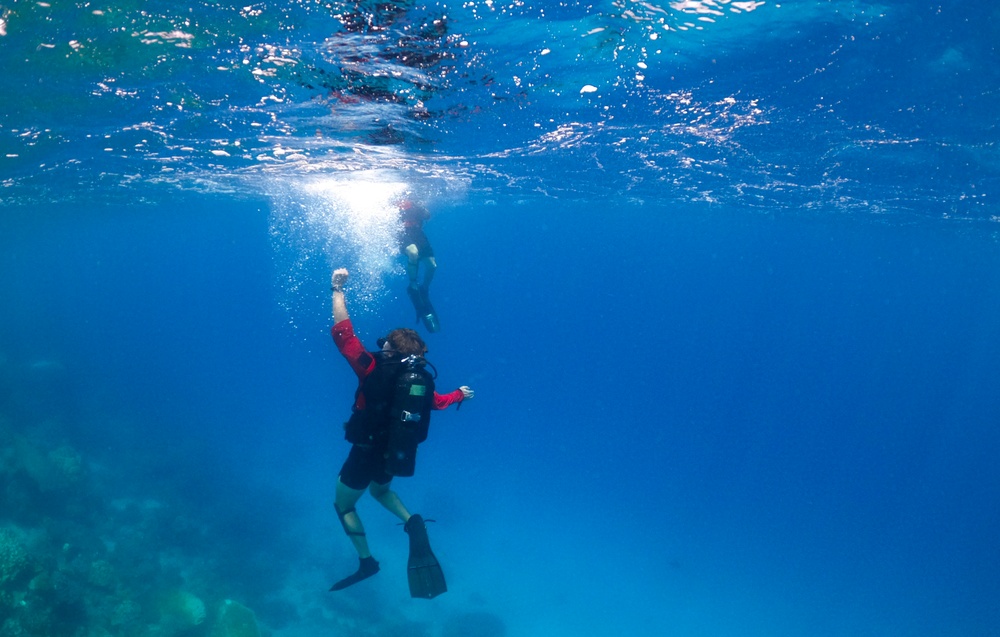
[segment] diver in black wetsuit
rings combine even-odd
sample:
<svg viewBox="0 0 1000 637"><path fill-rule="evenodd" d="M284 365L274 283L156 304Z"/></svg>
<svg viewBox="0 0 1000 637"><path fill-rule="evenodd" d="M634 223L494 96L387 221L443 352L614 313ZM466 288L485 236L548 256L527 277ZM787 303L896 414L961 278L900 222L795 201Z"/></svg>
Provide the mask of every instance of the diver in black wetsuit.
<svg viewBox="0 0 1000 637"><path fill-rule="evenodd" d="M409 199L405 199L399 204L400 216L403 226L400 246L401 250L407 257L407 273L411 287L419 287L427 291L435 273L437 265L432 246L423 229L423 225L430 215L426 207ZM418 285L418 272L421 261L424 265L424 281Z"/></svg>
<svg viewBox="0 0 1000 637"><path fill-rule="evenodd" d="M423 229L423 225L430 215L426 207L408 198L400 201L399 208L403 229L400 241L400 249L407 258L406 268L409 280L407 292L415 308L418 318L430 332L437 332L440 328L438 318L429 298L429 287L437 268L436 258L429 240ZM418 282L419 270L422 263L424 267L423 281Z"/></svg>

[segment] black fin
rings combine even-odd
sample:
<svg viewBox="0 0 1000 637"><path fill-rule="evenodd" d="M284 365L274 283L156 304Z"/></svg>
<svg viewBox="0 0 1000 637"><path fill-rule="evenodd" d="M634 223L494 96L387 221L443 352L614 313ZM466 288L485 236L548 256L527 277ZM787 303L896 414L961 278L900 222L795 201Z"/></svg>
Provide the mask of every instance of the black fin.
<svg viewBox="0 0 1000 637"><path fill-rule="evenodd" d="M403 527L409 536L408 581L412 598L430 599L447 591L447 587L442 569L431 549L424 521L421 516L414 514Z"/></svg>
<svg viewBox="0 0 1000 637"><path fill-rule="evenodd" d="M358 571L351 575L335 583L330 589L330 591L338 591L348 587L372 576L379 572L379 564L372 556L365 558L360 558L360 563Z"/></svg>
<svg viewBox="0 0 1000 637"><path fill-rule="evenodd" d="M440 324L435 310L429 299L426 287L411 285L407 288L408 295L416 311L417 320L423 323L426 329L431 333L440 331Z"/></svg>

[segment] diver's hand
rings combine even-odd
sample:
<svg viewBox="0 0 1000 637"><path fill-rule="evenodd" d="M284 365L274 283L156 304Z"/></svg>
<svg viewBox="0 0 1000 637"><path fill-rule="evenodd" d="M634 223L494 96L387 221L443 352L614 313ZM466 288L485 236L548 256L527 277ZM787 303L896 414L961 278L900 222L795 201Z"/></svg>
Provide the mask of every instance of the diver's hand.
<svg viewBox="0 0 1000 637"><path fill-rule="evenodd" d="M466 386L462 386L459 388L463 395L463 401L465 400L474 398L474 391L470 387Z"/></svg>
<svg viewBox="0 0 1000 637"><path fill-rule="evenodd" d="M343 286L347 281L349 274L348 270L345 268L337 268L332 274L331 284L334 291L341 290Z"/></svg>

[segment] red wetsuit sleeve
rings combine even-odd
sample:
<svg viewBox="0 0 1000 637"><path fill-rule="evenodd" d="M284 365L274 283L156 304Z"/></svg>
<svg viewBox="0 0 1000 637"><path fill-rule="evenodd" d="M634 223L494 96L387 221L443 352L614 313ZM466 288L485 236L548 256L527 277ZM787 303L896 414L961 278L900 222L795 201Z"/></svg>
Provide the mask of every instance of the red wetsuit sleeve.
<svg viewBox="0 0 1000 637"><path fill-rule="evenodd" d="M453 404L460 403L464 400L464 394L459 388L446 394L439 394L434 391L434 403L433 408L436 410L442 410Z"/></svg>
<svg viewBox="0 0 1000 637"><path fill-rule="evenodd" d="M374 369L375 363L374 357L366 350L361 342L354 333L352 322L348 319L336 324L331 328L331 334L335 344L340 352L348 362L361 381Z"/></svg>

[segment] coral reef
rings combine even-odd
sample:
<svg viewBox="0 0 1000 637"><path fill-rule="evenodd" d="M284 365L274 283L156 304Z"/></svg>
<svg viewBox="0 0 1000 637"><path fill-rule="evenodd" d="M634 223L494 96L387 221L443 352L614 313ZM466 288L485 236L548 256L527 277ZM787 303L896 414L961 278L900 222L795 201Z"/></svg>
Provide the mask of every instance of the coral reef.
<svg viewBox="0 0 1000 637"><path fill-rule="evenodd" d="M0 529L0 590L5 589L19 580L26 572L29 566L29 558L27 549L19 536L11 529Z"/></svg>
<svg viewBox="0 0 1000 637"><path fill-rule="evenodd" d="M117 632L124 628L138 625L142 617L142 611L141 607L135 600L129 599L123 599L116 604L112 611L110 618L110 626L112 630Z"/></svg>
<svg viewBox="0 0 1000 637"><path fill-rule="evenodd" d="M91 430L90 422L66 422L50 413L20 408L45 402L26 398L17 405L0 400L0 637L268 637L272 635L432 635L428 625L410 622L394 603L372 609L373 597L361 604L351 594L331 600L325 593L326 580L289 530L288 515L273 515L287 506L281 495L246 486L213 469L214 457L196 457L197 450L179 443L171 449L145 449L136 439L149 433L151 426L130 422L105 425L115 433L88 447L78 432ZM445 626L445 635L456 635L478 623L476 635L503 637L503 624L494 617L457 617ZM16 366L0 362L0 398L13 394L8 383ZM62 384L66 375L46 373Z"/></svg>
<svg viewBox="0 0 1000 637"><path fill-rule="evenodd" d="M160 624L168 629L168 632L182 633L192 628L203 624L206 618L206 608L204 602L191 592L183 590L174 590L166 592L161 598L159 605Z"/></svg>
<svg viewBox="0 0 1000 637"><path fill-rule="evenodd" d="M244 606L232 600L227 599L221 604L217 618L208 637L262 637L254 613Z"/></svg>
<svg viewBox="0 0 1000 637"><path fill-rule="evenodd" d="M4 637L207 637L261 637L263 633L254 613L242 604L225 599L243 588L237 579L219 577L215 573L228 567L227 557L215 547L226 546L208 517L196 518L168 482L136 480L108 461L90 458L72 443L68 427L50 416L38 417L0 413L0 634ZM206 601L213 607L220 606L220 612L208 613Z"/></svg>

